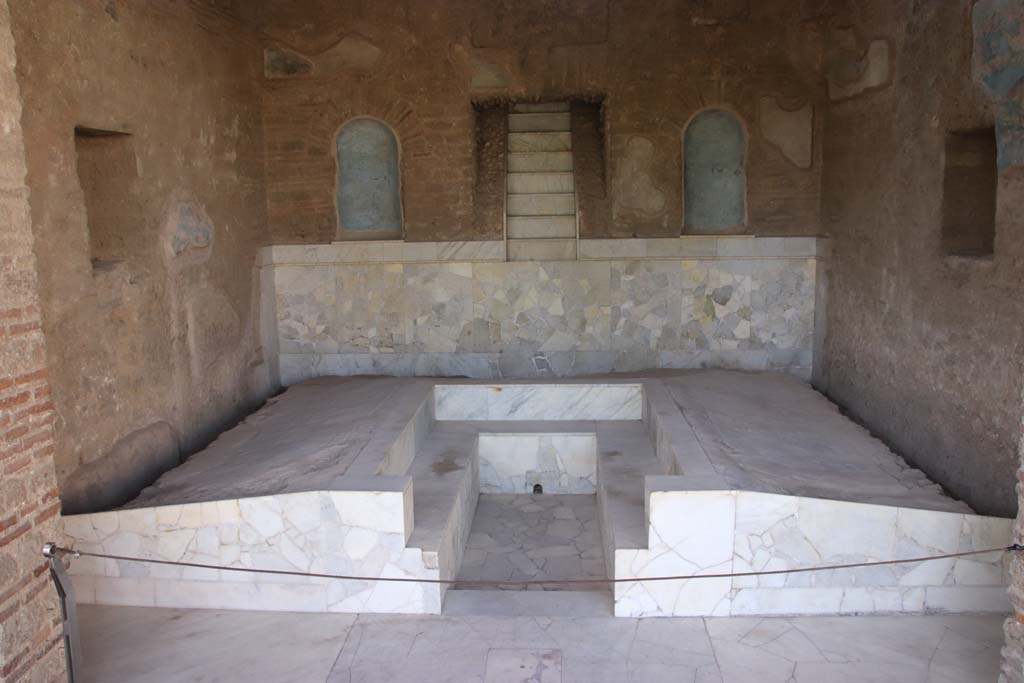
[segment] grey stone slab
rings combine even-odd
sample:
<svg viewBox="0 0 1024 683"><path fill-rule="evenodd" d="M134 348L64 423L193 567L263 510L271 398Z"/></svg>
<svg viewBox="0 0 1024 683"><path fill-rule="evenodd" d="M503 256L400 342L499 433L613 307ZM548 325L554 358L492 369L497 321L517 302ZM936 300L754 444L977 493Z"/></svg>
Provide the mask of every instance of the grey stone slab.
<svg viewBox="0 0 1024 683"><path fill-rule="evenodd" d="M571 171L573 167L573 157L571 152L510 152L508 156L508 171L512 173L533 172L558 172Z"/></svg>
<svg viewBox="0 0 1024 683"><path fill-rule="evenodd" d="M507 188L510 195L517 194L542 193L569 193L574 192L574 174L570 172L541 172L509 173L507 179Z"/></svg>
<svg viewBox="0 0 1024 683"><path fill-rule="evenodd" d="M570 112L541 112L511 113L508 118L509 132L546 132L555 131L564 132L570 130Z"/></svg>
<svg viewBox="0 0 1024 683"><path fill-rule="evenodd" d="M506 222L506 231L509 239L530 239L575 238L576 232L576 217L572 215L562 216L509 216Z"/></svg>
<svg viewBox="0 0 1024 683"><path fill-rule="evenodd" d="M538 216L542 217L559 216L574 216L576 208L575 195L571 193L540 193L536 194L521 194L509 195L507 199L507 213L508 217L519 216Z"/></svg>
<svg viewBox="0 0 1024 683"><path fill-rule="evenodd" d="M528 133L510 133L508 137L508 151L513 152L560 151L567 151L572 149L571 132L530 132Z"/></svg>

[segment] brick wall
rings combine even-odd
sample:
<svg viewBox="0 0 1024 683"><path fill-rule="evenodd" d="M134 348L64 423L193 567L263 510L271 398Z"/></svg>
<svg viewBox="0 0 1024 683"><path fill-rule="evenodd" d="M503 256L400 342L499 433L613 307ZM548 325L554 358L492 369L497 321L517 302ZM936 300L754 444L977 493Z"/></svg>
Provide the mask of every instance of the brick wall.
<svg viewBox="0 0 1024 683"><path fill-rule="evenodd" d="M38 300L38 289L25 172L20 96L14 73L15 63L7 1L0 0L0 241L0 365L0 682L58 680L63 674L63 656L60 645L59 608L40 549L45 541L55 539L59 508L53 464L53 412L45 362L45 352Z"/></svg>
<svg viewBox="0 0 1024 683"><path fill-rule="evenodd" d="M274 243L324 243L336 238L334 138L339 127L354 116L370 116L387 122L400 138L405 238L412 241L491 239L491 211L475 209L474 102L603 99L602 141L594 140L595 149L577 145L578 125L573 128L578 173L606 174L607 195L581 195L584 233L589 237L672 236L682 233L682 134L689 119L701 109L721 107L736 111L747 125L748 224L742 231L760 234L817 234L819 229L820 147L815 142L811 167L794 166L757 127L760 98L777 97L789 107L812 105L816 113L809 134L820 135L823 121L822 36L830 17L817 3L759 2L743 13L727 9L742 3L681 3L674 0L644 0L634 3L594 3L586 9L571 3L510 3L499 13L486 3L446 0L428 3L267 3L260 19L269 50L299 55L303 68L296 72L267 67L263 104L269 220ZM650 158L626 159L628 141L641 136L654 151ZM590 166L599 159L589 152L602 155L607 169Z"/></svg>

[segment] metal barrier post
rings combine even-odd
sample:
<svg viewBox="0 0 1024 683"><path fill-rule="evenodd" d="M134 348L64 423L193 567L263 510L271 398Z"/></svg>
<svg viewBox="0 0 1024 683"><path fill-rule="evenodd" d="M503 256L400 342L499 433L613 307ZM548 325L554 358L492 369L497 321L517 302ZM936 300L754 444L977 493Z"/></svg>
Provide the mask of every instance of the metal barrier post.
<svg viewBox="0 0 1024 683"><path fill-rule="evenodd" d="M72 584L59 555L56 544L48 543L43 546L42 553L48 559L50 575L54 583L61 605L63 638L68 683L75 683L75 669L82 661L77 621L76 606Z"/></svg>

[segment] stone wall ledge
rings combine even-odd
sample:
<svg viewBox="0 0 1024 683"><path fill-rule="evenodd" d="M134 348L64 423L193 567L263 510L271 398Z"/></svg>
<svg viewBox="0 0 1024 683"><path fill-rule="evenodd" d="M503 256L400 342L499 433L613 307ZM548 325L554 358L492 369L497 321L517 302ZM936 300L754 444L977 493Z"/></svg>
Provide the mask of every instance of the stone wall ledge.
<svg viewBox="0 0 1024 683"><path fill-rule="evenodd" d="M579 260L670 259L825 258L829 238L815 237L702 236L667 238L587 239L579 240ZM409 242L394 240L338 242L315 245L272 245L261 249L258 265L289 265L457 262L502 262L506 260L506 246L504 241Z"/></svg>

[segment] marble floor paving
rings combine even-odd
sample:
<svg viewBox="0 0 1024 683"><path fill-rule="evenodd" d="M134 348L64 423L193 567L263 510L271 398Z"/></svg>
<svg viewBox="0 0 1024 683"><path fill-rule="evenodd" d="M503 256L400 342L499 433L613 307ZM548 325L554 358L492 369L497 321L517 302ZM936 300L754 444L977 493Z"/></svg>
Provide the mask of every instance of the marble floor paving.
<svg viewBox="0 0 1024 683"><path fill-rule="evenodd" d="M1000 616L984 615L764 618L673 618L641 619L583 616L422 616L235 612L81 605L79 612L85 662L83 682L259 681L263 683L450 682L581 682L806 683L829 682L968 683L996 680L1002 636Z"/></svg>
<svg viewBox="0 0 1024 683"><path fill-rule="evenodd" d="M475 580L606 579L606 569L599 525L596 494L480 494L458 579ZM587 586L542 584L525 587L532 590L608 590L608 584L597 583ZM523 590L524 587L498 585L487 589ZM455 585L456 590L475 586Z"/></svg>

